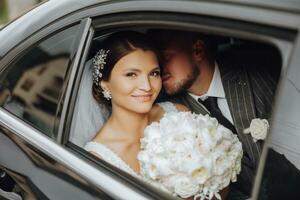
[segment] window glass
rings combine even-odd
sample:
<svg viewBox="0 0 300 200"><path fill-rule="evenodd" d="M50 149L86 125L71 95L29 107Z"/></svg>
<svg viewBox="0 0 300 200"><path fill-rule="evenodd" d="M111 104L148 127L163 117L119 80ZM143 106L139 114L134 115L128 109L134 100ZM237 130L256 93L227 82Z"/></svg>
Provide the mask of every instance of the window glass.
<svg viewBox="0 0 300 200"><path fill-rule="evenodd" d="M60 99L67 69L71 62L71 54L74 50L76 39L76 35L79 25L76 25L58 33L43 41L38 44L25 53L25 54L4 71L3 75L0 78L0 105L9 111L49 136L54 137L52 130L56 116L58 104Z"/></svg>
<svg viewBox="0 0 300 200"><path fill-rule="evenodd" d="M300 137L300 127L299 123L300 113L300 109L299 105L300 99L299 91L295 86L295 79L287 79L282 80L282 86L280 92L277 96L277 106L276 111L274 114L272 125L272 131L269 137L268 147L268 151L261 180L259 194L258 198L262 200L293 199L300 199L300 145L299 141ZM299 75L300 71L298 65L290 65L289 67L288 75L292 72Z"/></svg>

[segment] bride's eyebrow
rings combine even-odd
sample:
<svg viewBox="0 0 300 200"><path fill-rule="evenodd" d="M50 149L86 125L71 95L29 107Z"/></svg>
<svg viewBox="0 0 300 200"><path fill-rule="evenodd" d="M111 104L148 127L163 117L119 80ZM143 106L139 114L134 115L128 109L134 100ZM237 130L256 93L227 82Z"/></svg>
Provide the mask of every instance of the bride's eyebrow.
<svg viewBox="0 0 300 200"><path fill-rule="evenodd" d="M123 71L128 72L140 72L142 71L136 68L128 68Z"/></svg>
<svg viewBox="0 0 300 200"><path fill-rule="evenodd" d="M123 71L127 72L141 72L142 70L135 68L128 68ZM157 70L160 70L160 67L156 67L152 69L151 68L150 72Z"/></svg>

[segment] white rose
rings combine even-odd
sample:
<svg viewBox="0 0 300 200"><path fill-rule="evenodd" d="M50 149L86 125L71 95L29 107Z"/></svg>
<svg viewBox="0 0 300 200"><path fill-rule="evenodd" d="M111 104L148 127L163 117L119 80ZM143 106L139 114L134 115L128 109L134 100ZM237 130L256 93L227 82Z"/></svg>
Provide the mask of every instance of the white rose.
<svg viewBox="0 0 300 200"><path fill-rule="evenodd" d="M203 159L206 159L201 155L196 152L192 152L188 155L186 155L183 159L182 157L182 161L179 166L178 164L176 168L179 171L185 173L189 175L193 175L193 174L195 170L197 171L198 169L203 167ZM205 181L207 176L205 176L205 180L203 182Z"/></svg>
<svg viewBox="0 0 300 200"><path fill-rule="evenodd" d="M205 141L204 137L203 136L203 130L202 132L198 132L197 137L195 140L196 140L195 143L195 150L199 151L200 154L203 155L201 154L205 154L209 153L210 148L209 147Z"/></svg>
<svg viewBox="0 0 300 200"><path fill-rule="evenodd" d="M258 140L264 140L266 138L269 127L269 124L267 120L266 119L262 119L256 118L252 120L250 124L250 127L244 130L245 135L246 134L251 133L252 138L253 136L253 141L256 142Z"/></svg>
<svg viewBox="0 0 300 200"><path fill-rule="evenodd" d="M144 133L144 138L147 138L147 141L150 141L154 139L160 138L162 134L158 123L156 122L153 123L145 128Z"/></svg>
<svg viewBox="0 0 300 200"><path fill-rule="evenodd" d="M210 169L206 167L201 167L199 168L194 170L192 173L193 180L195 180L200 184L204 184L205 182L205 180L206 182L211 175L210 170Z"/></svg>
<svg viewBox="0 0 300 200"><path fill-rule="evenodd" d="M152 162L156 169L160 177L161 176L167 176L171 174L173 174L173 170L171 168L171 164L173 164L168 161L168 160L163 158L155 157L156 158L152 158Z"/></svg>
<svg viewBox="0 0 300 200"><path fill-rule="evenodd" d="M204 128L203 130L202 128L202 133L201 133L203 141L202 140L202 144L203 144L210 150L215 147L215 146L217 142L212 136L209 129L208 128Z"/></svg>
<svg viewBox="0 0 300 200"><path fill-rule="evenodd" d="M194 136L195 132L196 129L197 131L197 123L195 123L195 121L192 116L188 115L184 115L188 117L183 117L183 121L182 119L178 125L178 131L188 133L186 134L190 135Z"/></svg>
<svg viewBox="0 0 300 200"><path fill-rule="evenodd" d="M220 135L221 134L223 139L229 140L229 141L233 140L233 137L237 136L233 134L232 133L228 128L227 128L221 125L217 127L217 133L218 131Z"/></svg>
<svg viewBox="0 0 300 200"><path fill-rule="evenodd" d="M177 180L177 183L175 185L175 193L181 197L183 198L187 198L192 196L196 194L199 190L199 185L195 184L189 179L185 177L184 177L181 179Z"/></svg>

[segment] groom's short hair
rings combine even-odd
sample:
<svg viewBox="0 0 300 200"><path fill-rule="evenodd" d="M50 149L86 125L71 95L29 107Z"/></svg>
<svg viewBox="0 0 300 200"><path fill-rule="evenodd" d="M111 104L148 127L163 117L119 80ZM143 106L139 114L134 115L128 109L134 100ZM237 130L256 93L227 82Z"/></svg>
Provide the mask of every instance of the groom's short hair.
<svg viewBox="0 0 300 200"><path fill-rule="evenodd" d="M216 42L213 37L213 36L207 34L189 31L174 30L168 29L152 29L148 31L149 36L156 42L156 45L159 50L163 50L169 48L180 48L180 49L192 52L193 44L198 40L200 40L204 43L205 49L204 49L206 57L211 61L214 61L217 48Z"/></svg>

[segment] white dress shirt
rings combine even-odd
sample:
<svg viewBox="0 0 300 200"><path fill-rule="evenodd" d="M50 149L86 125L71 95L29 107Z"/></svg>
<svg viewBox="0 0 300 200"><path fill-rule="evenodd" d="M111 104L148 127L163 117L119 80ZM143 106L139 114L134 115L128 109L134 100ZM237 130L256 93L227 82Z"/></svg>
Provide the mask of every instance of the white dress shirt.
<svg viewBox="0 0 300 200"><path fill-rule="evenodd" d="M213 78L209 87L208 91L204 95L198 96L191 93L187 93L192 97L198 102L199 97L202 101L203 101L209 97L217 97L217 100L218 106L220 109L224 117L225 117L233 124L234 124L233 121L229 108L228 103L226 99L224 90L218 65L215 62L215 68Z"/></svg>

